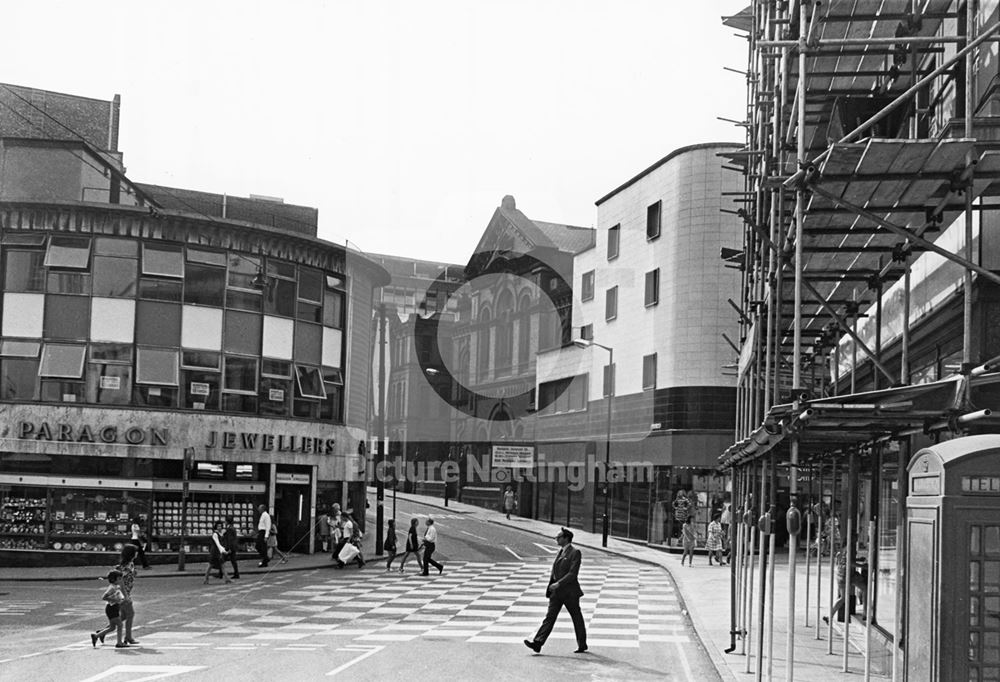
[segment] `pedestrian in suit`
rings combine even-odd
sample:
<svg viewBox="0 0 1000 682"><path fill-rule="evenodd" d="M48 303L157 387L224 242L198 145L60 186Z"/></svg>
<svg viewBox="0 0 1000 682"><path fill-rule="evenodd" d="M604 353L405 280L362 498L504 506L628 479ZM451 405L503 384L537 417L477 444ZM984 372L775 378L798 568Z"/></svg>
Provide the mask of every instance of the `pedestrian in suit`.
<svg viewBox="0 0 1000 682"><path fill-rule="evenodd" d="M426 521L426 529L423 540L422 546L424 547L423 562L423 570L422 575L425 576L429 575L429 567L432 565L438 569L439 574L443 573L443 565L433 559L433 555L436 550L437 531L433 519L429 518Z"/></svg>
<svg viewBox="0 0 1000 682"><path fill-rule="evenodd" d="M568 610L572 619L578 646L576 653L585 653L588 649L586 638L586 628L580 605L580 599L583 595L578 578L582 557L581 551L572 545L573 532L562 527L555 539L561 548L554 562L546 595L549 599L548 611L540 627L533 640L524 639L524 644L538 654L551 632L563 605Z"/></svg>

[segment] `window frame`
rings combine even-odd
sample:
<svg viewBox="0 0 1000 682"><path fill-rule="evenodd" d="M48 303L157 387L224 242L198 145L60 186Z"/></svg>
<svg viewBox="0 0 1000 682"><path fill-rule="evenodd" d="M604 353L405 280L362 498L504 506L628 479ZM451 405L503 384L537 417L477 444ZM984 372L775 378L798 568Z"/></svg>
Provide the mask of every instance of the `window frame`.
<svg viewBox="0 0 1000 682"><path fill-rule="evenodd" d="M595 295L596 271L593 269L582 274L581 281L581 301L589 301L594 299Z"/></svg>
<svg viewBox="0 0 1000 682"><path fill-rule="evenodd" d="M610 321L616 319L618 316L618 285L606 289L605 314L605 320Z"/></svg>
<svg viewBox="0 0 1000 682"><path fill-rule="evenodd" d="M657 384L657 378L658 362L657 353L655 352L643 356L642 375L642 386L643 390L655 389Z"/></svg>
<svg viewBox="0 0 1000 682"><path fill-rule="evenodd" d="M662 200L658 200L647 207L646 228L646 237L647 241L653 241L659 238L662 232ZM655 220L652 219L655 215Z"/></svg>
<svg viewBox="0 0 1000 682"><path fill-rule="evenodd" d="M659 302L660 276L660 268L656 268L645 273L644 288L644 304L647 308L656 306Z"/></svg>
<svg viewBox="0 0 1000 682"><path fill-rule="evenodd" d="M607 229L608 238L607 245L607 260L610 261L618 258L620 254L620 240L621 224L619 223ZM611 247L613 243L614 248Z"/></svg>

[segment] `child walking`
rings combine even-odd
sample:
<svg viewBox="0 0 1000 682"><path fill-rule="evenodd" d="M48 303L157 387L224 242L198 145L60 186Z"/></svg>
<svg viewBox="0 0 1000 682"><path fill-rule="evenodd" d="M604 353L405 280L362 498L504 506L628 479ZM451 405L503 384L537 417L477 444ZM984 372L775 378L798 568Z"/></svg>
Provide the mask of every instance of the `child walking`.
<svg viewBox="0 0 1000 682"><path fill-rule="evenodd" d="M116 648L124 648L128 646L123 639L123 623L120 610L122 604L125 600L125 596L118 582L122 574L114 569L105 576L109 584L102 597L107 604L105 610L109 623L107 627L90 635L94 649L99 640L103 645L105 636L113 630L117 630L117 639Z"/></svg>
<svg viewBox="0 0 1000 682"><path fill-rule="evenodd" d="M681 564L683 566L686 557L689 566L693 565L693 555L696 543L697 535L690 515L685 520L681 529L681 537L683 549Z"/></svg>
<svg viewBox="0 0 1000 682"><path fill-rule="evenodd" d="M211 573L215 571L219 573L225 579L225 583L230 583L231 581L225 567L225 556L228 552L222 542L223 524L221 521L216 521L213 526L213 531L209 541L209 562L204 577L204 584L208 584Z"/></svg>
<svg viewBox="0 0 1000 682"><path fill-rule="evenodd" d="M723 533L721 524L718 515L714 515L708 526L707 533L706 548L708 552L708 562L710 566L713 565L713 554L721 567L723 563L722 555L723 543Z"/></svg>
<svg viewBox="0 0 1000 682"><path fill-rule="evenodd" d="M276 554L281 557L281 563L288 563L288 558L287 554L281 551L278 547L277 531L276 527L272 527L271 533L266 540L268 558L271 559Z"/></svg>
<svg viewBox="0 0 1000 682"><path fill-rule="evenodd" d="M396 535L395 523L394 519L390 519L387 523L386 537L383 546L385 551L388 555L386 566L386 570L387 572L391 570L391 565L397 554Z"/></svg>

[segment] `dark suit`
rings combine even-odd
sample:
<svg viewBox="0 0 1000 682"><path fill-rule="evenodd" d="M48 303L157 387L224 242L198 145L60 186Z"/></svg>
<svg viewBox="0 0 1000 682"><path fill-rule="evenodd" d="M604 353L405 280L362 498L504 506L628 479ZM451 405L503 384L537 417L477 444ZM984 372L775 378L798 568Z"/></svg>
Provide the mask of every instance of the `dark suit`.
<svg viewBox="0 0 1000 682"><path fill-rule="evenodd" d="M568 610L573 621L578 647L582 649L587 648L585 623L580 607L580 598L584 595L578 579L582 558L581 552L568 542L557 556L553 565L546 594L549 598L549 607L543 622L534 638L534 642L540 646L545 643L553 628L557 618L563 606Z"/></svg>

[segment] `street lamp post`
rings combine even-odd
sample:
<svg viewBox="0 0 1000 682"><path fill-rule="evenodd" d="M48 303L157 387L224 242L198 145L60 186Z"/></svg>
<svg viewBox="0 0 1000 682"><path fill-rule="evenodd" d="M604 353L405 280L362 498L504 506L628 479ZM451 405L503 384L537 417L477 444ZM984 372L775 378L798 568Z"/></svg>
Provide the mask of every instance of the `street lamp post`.
<svg viewBox="0 0 1000 682"><path fill-rule="evenodd" d="M609 534L609 496L608 473L610 465L610 454L613 398L614 397L615 369L613 359L613 348L595 342L589 339L578 338L573 341L574 345L581 348L596 346L609 352L609 369L607 399L606 448L603 495L604 499L604 506L602 518L602 547L607 547Z"/></svg>

